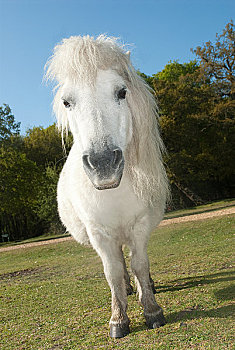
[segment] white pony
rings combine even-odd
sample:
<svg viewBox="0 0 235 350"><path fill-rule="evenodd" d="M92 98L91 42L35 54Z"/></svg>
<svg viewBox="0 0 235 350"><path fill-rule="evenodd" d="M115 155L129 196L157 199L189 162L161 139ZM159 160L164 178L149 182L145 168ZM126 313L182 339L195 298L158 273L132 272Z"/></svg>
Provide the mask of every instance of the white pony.
<svg viewBox="0 0 235 350"><path fill-rule="evenodd" d="M129 333L129 320L127 314L127 296L132 290L123 255L122 246L127 244L131 253L131 267L136 279L139 298L144 308L144 314L148 328L154 328L164 325L165 321L162 310L155 300L153 282L150 277L147 253L147 245L150 233L159 223L163 217L168 190L168 183L162 159L163 145L159 134L157 122L157 107L151 91L132 66L128 53L118 44L116 39L101 35L95 39L89 36L76 36L65 39L55 47L53 55L47 65L47 78L58 82L54 104L54 109L62 134L70 129L73 135L74 143L61 173L58 185L58 208L61 219L66 228L78 242L85 244L90 243L102 259L105 275L111 289L112 297L112 316L110 320L110 336L116 338L123 337Z"/></svg>

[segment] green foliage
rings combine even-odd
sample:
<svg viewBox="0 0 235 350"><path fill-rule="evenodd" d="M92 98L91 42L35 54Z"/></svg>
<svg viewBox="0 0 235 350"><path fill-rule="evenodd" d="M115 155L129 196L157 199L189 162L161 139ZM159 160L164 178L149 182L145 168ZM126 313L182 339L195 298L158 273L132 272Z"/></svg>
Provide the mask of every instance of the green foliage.
<svg viewBox="0 0 235 350"><path fill-rule="evenodd" d="M153 89L154 88L153 84L154 78L143 73L139 71L137 71L137 74L144 79L149 86Z"/></svg>
<svg viewBox="0 0 235 350"><path fill-rule="evenodd" d="M196 59L195 61L191 61L187 63L183 63L183 64L176 62L178 61L169 62L162 71L152 76L157 80L172 82L176 82L181 78L179 77L185 76L188 74L192 74L196 72L199 68L198 63L197 65Z"/></svg>
<svg viewBox="0 0 235 350"><path fill-rule="evenodd" d="M216 85L218 90L218 93L223 96L227 96L234 100L235 100L235 48L234 50L235 42L235 33L233 21L230 21L226 26L221 35L216 34L216 41L214 44L209 41L205 43L202 47L198 46L195 50L191 50L200 58L200 67L203 75L207 75L211 78Z"/></svg>
<svg viewBox="0 0 235 350"><path fill-rule="evenodd" d="M27 159L26 155L18 152L12 149L7 150L2 147L0 150L0 174L1 205L2 205L0 210L3 210L3 206L6 213L12 213L16 214L22 209L22 205L24 208L36 205L35 204L35 195L38 190L39 177L40 173L35 163Z"/></svg>
<svg viewBox="0 0 235 350"><path fill-rule="evenodd" d="M25 154L10 148L5 149L2 145L0 148L0 196L1 200L0 215L0 228L2 233L8 233L11 240L21 239L25 237L30 236L34 233L30 231L35 229L38 221L33 211L36 205L37 201L38 190L40 186L41 174L36 164L28 159ZM42 231L38 228L38 235Z"/></svg>
<svg viewBox="0 0 235 350"><path fill-rule="evenodd" d="M24 141L25 151L29 159L35 161L38 166L46 167L44 166L52 163L58 163L62 160L62 165L65 157L65 152L62 147L61 137L55 125L55 123L47 128L39 127L34 127L33 129L29 129L26 134ZM66 154L70 150L72 143L72 138L70 133L65 142L65 146Z"/></svg>
<svg viewBox="0 0 235 350"><path fill-rule="evenodd" d="M0 129L0 198L1 202L0 211L0 229L1 233L7 233L11 240L19 240L29 237L36 236L49 229L55 233L61 232L62 228L57 214L56 195L56 191L58 176L66 157L62 148L61 139L55 126L53 125L45 129L41 127L34 128L28 131L25 137L19 136L19 123L16 123L14 117L11 113L10 107L6 105L0 109L1 120ZM70 134L66 146L68 151L73 141Z"/></svg>
<svg viewBox="0 0 235 350"><path fill-rule="evenodd" d="M46 227L50 233L56 233L56 234L65 232L65 230L61 223L58 215L57 206L57 185L59 178L59 172L58 168L54 165L48 165L44 171L44 174L38 194L37 204L36 208L36 212L39 218L44 221Z"/></svg>
<svg viewBox="0 0 235 350"><path fill-rule="evenodd" d="M19 135L20 129L20 123L17 123L15 120L9 105L5 104L4 103L3 107L0 107L0 142L8 139L12 136L15 135Z"/></svg>
<svg viewBox="0 0 235 350"><path fill-rule="evenodd" d="M191 201L196 203L200 203L198 195L196 197L189 194L195 192L203 195L198 187L200 182L204 183L218 178L218 173L215 172L214 151L214 146L220 139L215 131L220 134L221 130L211 115L211 111L217 98L212 85L205 79L201 78L199 69L193 64L188 66L196 68L194 71L190 69L190 73L186 73L185 66L174 62L171 70L171 64L167 64L167 69L160 74L156 75L154 82L154 88L159 103L161 118L160 120L163 138L168 151L167 163L169 176L172 183L179 191Z"/></svg>

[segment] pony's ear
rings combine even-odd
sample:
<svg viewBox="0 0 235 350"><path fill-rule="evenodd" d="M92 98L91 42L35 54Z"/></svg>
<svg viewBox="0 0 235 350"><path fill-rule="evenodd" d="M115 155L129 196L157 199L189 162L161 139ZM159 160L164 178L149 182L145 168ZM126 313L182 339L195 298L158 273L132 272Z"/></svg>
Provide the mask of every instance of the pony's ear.
<svg viewBox="0 0 235 350"><path fill-rule="evenodd" d="M127 50L126 55L130 61L130 53L132 52L128 51Z"/></svg>

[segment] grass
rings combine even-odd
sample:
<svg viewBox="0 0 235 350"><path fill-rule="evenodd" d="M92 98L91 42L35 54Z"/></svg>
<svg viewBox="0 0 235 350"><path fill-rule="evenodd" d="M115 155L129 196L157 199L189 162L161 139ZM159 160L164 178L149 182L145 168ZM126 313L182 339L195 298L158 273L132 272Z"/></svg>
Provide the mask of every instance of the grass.
<svg viewBox="0 0 235 350"><path fill-rule="evenodd" d="M1 285L0 296L1 310L0 314L2 331L0 341L0 349L12 350L33 349L37 350L70 349L207 349L233 349L233 304L234 290L233 286L234 274L231 261L233 252L232 239L235 223L235 216L231 215L195 222L189 222L161 227L152 234L149 246L149 255L151 266L151 273L157 287L156 297L159 304L164 308L167 321L167 325L156 330L147 330L143 316L143 310L136 300L136 295L128 296L128 314L131 320L131 334L124 338L117 340L108 337L108 323L110 316L110 291L104 277L102 265L96 253L89 248L85 248L72 241L35 247L21 249L0 253L0 279Z"/></svg>
<svg viewBox="0 0 235 350"><path fill-rule="evenodd" d="M167 219L179 217L189 215L198 214L213 211L219 210L235 206L235 199L226 199L224 200L216 201L212 202L202 205L194 207L188 208L189 209L176 210L166 213L165 217L163 218Z"/></svg>

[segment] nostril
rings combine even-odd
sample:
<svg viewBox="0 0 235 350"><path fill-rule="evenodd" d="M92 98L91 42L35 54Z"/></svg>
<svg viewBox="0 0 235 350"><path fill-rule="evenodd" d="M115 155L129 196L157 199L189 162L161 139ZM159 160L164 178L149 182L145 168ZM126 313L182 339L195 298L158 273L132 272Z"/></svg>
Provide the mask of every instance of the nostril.
<svg viewBox="0 0 235 350"><path fill-rule="evenodd" d="M114 157L113 162L116 167L119 166L120 162L121 164L122 158L122 151L119 149L117 149L113 151L114 153Z"/></svg>
<svg viewBox="0 0 235 350"><path fill-rule="evenodd" d="M83 155L83 157L82 157L84 165L89 169L95 169L95 168L91 162L90 159L89 155Z"/></svg>

